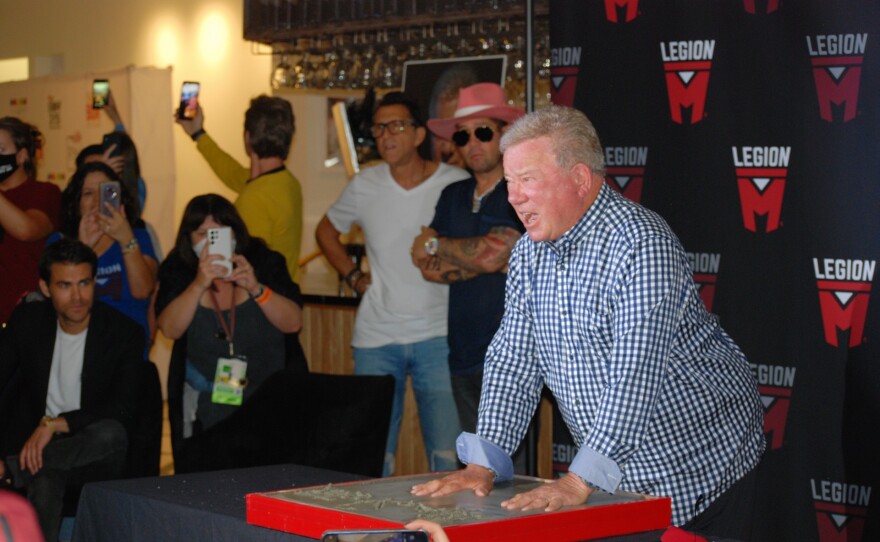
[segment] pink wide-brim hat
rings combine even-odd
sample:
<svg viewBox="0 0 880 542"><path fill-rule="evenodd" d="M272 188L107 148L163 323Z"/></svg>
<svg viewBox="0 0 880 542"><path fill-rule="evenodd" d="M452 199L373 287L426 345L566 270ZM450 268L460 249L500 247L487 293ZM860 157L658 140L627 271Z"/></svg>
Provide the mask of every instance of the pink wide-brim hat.
<svg viewBox="0 0 880 542"><path fill-rule="evenodd" d="M432 133L447 140L451 139L458 123L471 118L485 117L500 120L509 124L525 114L523 109L508 105L506 93L502 87L495 83L479 83L459 90L457 108L452 118L442 119L431 119L427 120L427 126Z"/></svg>

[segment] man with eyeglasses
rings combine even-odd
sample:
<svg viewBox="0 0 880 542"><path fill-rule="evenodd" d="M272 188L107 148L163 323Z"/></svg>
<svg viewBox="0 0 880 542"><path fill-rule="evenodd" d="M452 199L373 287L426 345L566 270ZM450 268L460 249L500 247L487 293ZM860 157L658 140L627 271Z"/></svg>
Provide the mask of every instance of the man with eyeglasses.
<svg viewBox="0 0 880 542"><path fill-rule="evenodd" d="M512 248L525 230L507 199L507 187L503 180L502 156L498 144L506 125L524 114L524 110L508 105L505 90L496 83L478 83L459 90L456 110L452 117L430 119L427 126L436 136L454 142L473 177L447 186L440 197L430 227L423 228L412 244L412 260L427 281L450 284L448 325L449 361L454 395L463 431L475 432L486 350L500 323L504 308L504 293L507 264Z"/></svg>
<svg viewBox="0 0 880 542"><path fill-rule="evenodd" d="M356 374L391 374L397 379L386 453L384 475L393 475L399 428L402 417L406 377L411 376L430 470L435 471L456 468L455 440L460 430L455 411L448 366L447 325L448 287L442 284L426 283L410 262L408 250L412 239L431 215L441 191L450 183L467 177L467 172L453 166L424 159L417 151L427 134L415 104L401 93L393 92L383 97L374 113L371 131L384 163L361 171L352 180L318 225L316 239L326 258L353 290L363 297L358 310L352 342ZM353 263L338 236L348 232L354 223L363 229L370 272L366 274Z"/></svg>

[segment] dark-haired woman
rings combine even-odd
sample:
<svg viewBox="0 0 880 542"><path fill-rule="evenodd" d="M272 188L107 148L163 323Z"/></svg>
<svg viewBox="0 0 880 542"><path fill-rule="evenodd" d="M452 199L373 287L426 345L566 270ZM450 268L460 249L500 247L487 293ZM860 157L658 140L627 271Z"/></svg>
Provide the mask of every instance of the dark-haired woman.
<svg viewBox="0 0 880 542"><path fill-rule="evenodd" d="M0 278L0 325L6 322L19 299L27 293L36 289L38 281L38 261L47 237L58 227L60 211L60 189L51 183L36 181L36 153L42 143L42 136L35 127L14 117L2 117L0 121Z"/></svg>
<svg viewBox="0 0 880 542"><path fill-rule="evenodd" d="M115 172L103 162L86 163L76 171L62 194L61 234L81 241L92 248L98 256L95 298L110 305L139 323L144 329L145 337L149 338L151 334L148 318L150 298L155 286L158 265L150 237L142 223L137 219L136 204L133 194L122 185L120 190L121 204L118 210L107 203L102 210L100 196L101 184L112 181L120 182ZM149 359L149 339L145 345L144 360ZM49 239L51 243L61 236L56 234Z"/></svg>
<svg viewBox="0 0 880 542"><path fill-rule="evenodd" d="M300 290L289 276L283 255L269 249L261 239L251 238L244 223L231 203L217 194L197 196L186 207L174 248L163 262L159 272L160 287L156 303L159 327L165 336L175 340L169 377L169 406L176 471L199 470L201 466L181 459L179 438L197 434L219 424L243 405L269 376L293 365L299 370L305 367L296 333L301 329L302 319ZM231 229L234 242L233 271L226 277L226 268L217 263L223 256L207 254L206 236L209 229L227 226ZM229 374L223 371L231 365L243 363L246 380L240 379L241 373L234 374L232 384L241 388L238 402L218 390L227 389ZM197 392L195 420L186 416L183 379L188 383L187 398ZM185 428L186 422L193 422L191 431ZM230 443L221 438L219 445Z"/></svg>

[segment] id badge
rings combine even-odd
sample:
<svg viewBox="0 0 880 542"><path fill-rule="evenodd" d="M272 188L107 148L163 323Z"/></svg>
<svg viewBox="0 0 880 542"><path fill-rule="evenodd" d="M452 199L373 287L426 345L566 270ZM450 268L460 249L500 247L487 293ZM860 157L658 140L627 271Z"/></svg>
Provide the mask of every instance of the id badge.
<svg viewBox="0 0 880 542"><path fill-rule="evenodd" d="M212 394L212 403L238 406L242 405L244 390L248 382L246 377L247 361L241 358L219 358L217 364Z"/></svg>

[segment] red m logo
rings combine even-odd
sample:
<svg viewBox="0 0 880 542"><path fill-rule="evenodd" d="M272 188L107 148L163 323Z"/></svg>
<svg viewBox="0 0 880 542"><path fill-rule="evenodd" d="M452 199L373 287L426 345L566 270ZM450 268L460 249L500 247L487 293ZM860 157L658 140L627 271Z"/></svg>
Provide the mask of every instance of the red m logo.
<svg viewBox="0 0 880 542"><path fill-rule="evenodd" d="M787 168L737 168L736 172L741 204L744 226L748 231L757 232L756 215L767 217L766 231L771 232L779 228L787 172Z"/></svg>
<svg viewBox="0 0 880 542"><path fill-rule="evenodd" d="M572 67L551 67L550 74L551 72L551 101L556 105L561 105L571 107L573 106L579 68L576 66Z"/></svg>
<svg viewBox="0 0 880 542"><path fill-rule="evenodd" d="M771 435L771 449L778 449L783 445L786 424L790 403L791 389L782 387L768 386L759 386L759 392L765 409L764 422L764 433Z"/></svg>
<svg viewBox="0 0 880 542"><path fill-rule="evenodd" d="M822 311L825 337L827 344L838 347L837 329L850 331L849 347L855 347L861 343L863 334L868 305L871 284L866 282L853 282L818 280L820 306Z"/></svg>
<svg viewBox="0 0 880 542"><path fill-rule="evenodd" d="M864 528L866 510L860 507L848 507L843 505L821 502L815 503L818 530L820 542L856 542L861 540Z"/></svg>
<svg viewBox="0 0 880 542"><path fill-rule="evenodd" d="M716 286L717 276L713 274L698 273L694 273L693 276L694 281L699 290L700 296L707 310L711 313L713 305Z"/></svg>
<svg viewBox="0 0 880 542"><path fill-rule="evenodd" d="M643 182L644 168L638 167L606 167L606 182L613 188L627 198L637 203L640 203L643 186Z"/></svg>
<svg viewBox="0 0 880 542"><path fill-rule="evenodd" d="M829 122L833 120L831 104L844 106L843 122L848 122L856 117L860 81L862 56L852 57L812 57L813 71L820 111L820 118Z"/></svg>
<svg viewBox="0 0 880 542"><path fill-rule="evenodd" d="M747 13L752 14L756 14L757 11L756 0L744 0L744 8ZM766 0L766 13L772 13L776 11L779 7L779 0Z"/></svg>
<svg viewBox="0 0 880 542"><path fill-rule="evenodd" d="M711 61L688 61L686 62L669 62L665 63L666 78L672 121L682 125L682 108L691 107L691 125L701 121L703 117L711 66Z"/></svg>
<svg viewBox="0 0 880 542"><path fill-rule="evenodd" d="M618 13L618 8L625 8L625 22L629 22L635 19L637 15L638 5L639 0L605 0L606 19L610 22L616 23L619 22Z"/></svg>

